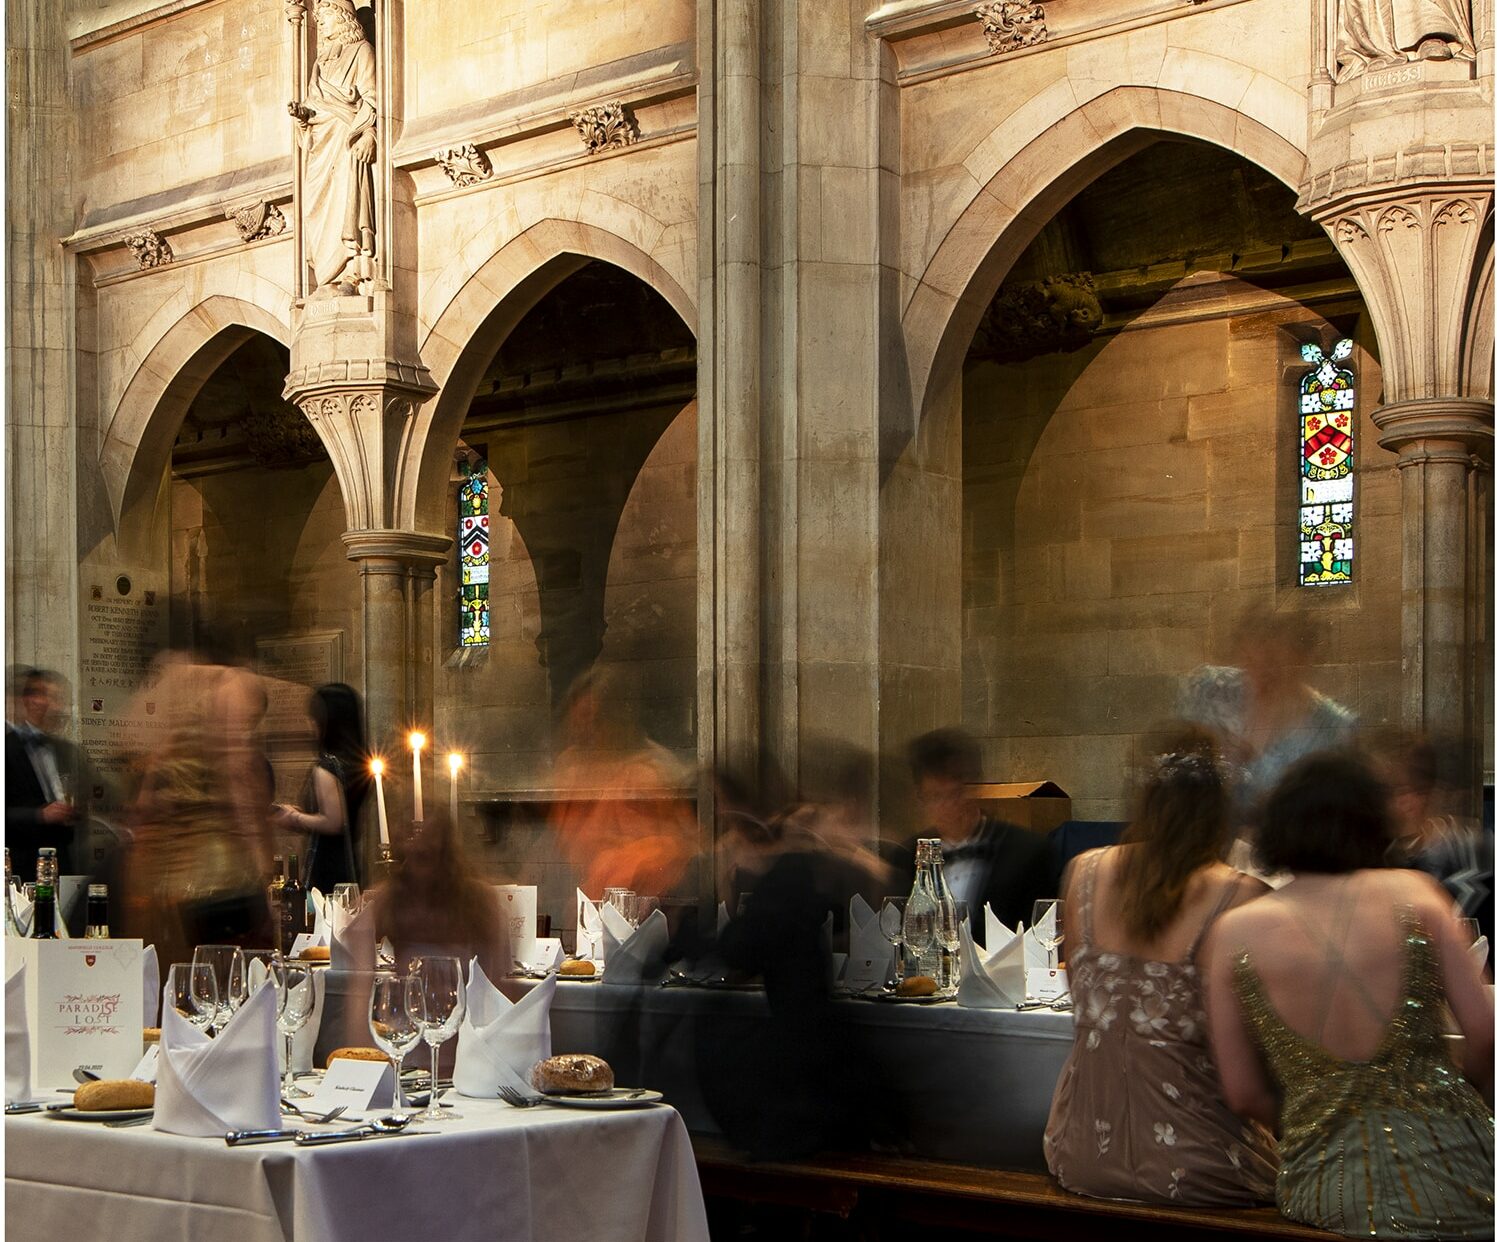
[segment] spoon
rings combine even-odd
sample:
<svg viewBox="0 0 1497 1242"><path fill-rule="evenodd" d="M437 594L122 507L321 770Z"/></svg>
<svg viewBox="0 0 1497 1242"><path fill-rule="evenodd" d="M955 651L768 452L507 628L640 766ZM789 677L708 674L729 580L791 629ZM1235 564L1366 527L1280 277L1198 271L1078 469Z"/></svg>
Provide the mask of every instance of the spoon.
<svg viewBox="0 0 1497 1242"><path fill-rule="evenodd" d="M413 1119L412 1115L390 1114L372 1120L360 1126L347 1130L324 1133L303 1132L294 1139L297 1146L311 1146L350 1141L356 1141L384 1135L395 1135L406 1131ZM436 1133L434 1131L411 1130L412 1134Z"/></svg>
<svg viewBox="0 0 1497 1242"><path fill-rule="evenodd" d="M100 1075L79 1066L73 1072L73 1077L75 1082L79 1084L100 1081Z"/></svg>

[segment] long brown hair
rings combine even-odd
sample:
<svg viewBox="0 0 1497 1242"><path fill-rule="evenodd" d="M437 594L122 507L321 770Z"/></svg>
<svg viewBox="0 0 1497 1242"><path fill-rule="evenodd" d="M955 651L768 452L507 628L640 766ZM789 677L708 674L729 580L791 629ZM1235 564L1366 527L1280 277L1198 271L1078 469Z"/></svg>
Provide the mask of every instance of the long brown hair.
<svg viewBox="0 0 1497 1242"><path fill-rule="evenodd" d="M1121 919L1131 938L1151 942L1169 926L1179 912L1191 877L1201 868L1222 858L1228 843L1228 794L1214 740L1208 732L1184 727L1155 749L1148 763L1133 820L1121 839L1123 844L1136 847L1122 851L1117 875Z"/></svg>

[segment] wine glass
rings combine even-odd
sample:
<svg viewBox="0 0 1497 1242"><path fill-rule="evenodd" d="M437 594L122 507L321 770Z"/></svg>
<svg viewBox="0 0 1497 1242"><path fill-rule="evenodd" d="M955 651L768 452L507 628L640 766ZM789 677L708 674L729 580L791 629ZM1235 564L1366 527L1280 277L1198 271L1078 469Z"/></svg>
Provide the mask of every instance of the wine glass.
<svg viewBox="0 0 1497 1242"><path fill-rule="evenodd" d="M961 929L967 917L967 902L943 899L938 905L937 920L937 939L946 954L945 964L948 974L945 986L953 990L960 981L960 957Z"/></svg>
<svg viewBox="0 0 1497 1242"><path fill-rule="evenodd" d="M654 911L660 909L660 902L658 897L650 896L636 896L635 901L634 915L636 925L642 925Z"/></svg>
<svg viewBox="0 0 1497 1242"><path fill-rule="evenodd" d="M1036 900L1033 907L1031 928L1036 940L1047 951L1047 969L1056 970L1055 951L1064 939L1063 926L1063 901L1054 897Z"/></svg>
<svg viewBox="0 0 1497 1242"><path fill-rule="evenodd" d="M214 1034L219 1033L244 1002L248 994L246 965L242 948L230 945L201 945L194 950L192 963L207 965L213 974L217 985L218 1011L210 1030Z"/></svg>
<svg viewBox="0 0 1497 1242"><path fill-rule="evenodd" d="M917 884L905 904L903 930L905 947L914 960L916 973L923 973L923 965L936 941L938 904L924 884Z"/></svg>
<svg viewBox="0 0 1497 1242"><path fill-rule="evenodd" d="M903 929L904 919L905 897L886 896L883 901L879 916L879 924L882 935L894 946L899 977L903 977L903 954L904 936Z"/></svg>
<svg viewBox="0 0 1497 1242"><path fill-rule="evenodd" d="M400 1080L404 1057L421 1040L422 1031L418 1013L421 1002L421 981L418 976L409 974L383 973L375 977L371 991L369 1026L374 1043L390 1057L395 1073L397 1110L404 1112L407 1106Z"/></svg>
<svg viewBox="0 0 1497 1242"><path fill-rule="evenodd" d="M431 1089L427 1108L418 1115L428 1121L458 1120L460 1115L450 1110L444 1112L438 1101L438 1063L440 1046L456 1034L466 1010L466 997L461 960L451 956L434 956L418 959L412 963L412 975L420 980L416 1010L422 1037L431 1049Z"/></svg>
<svg viewBox="0 0 1497 1242"><path fill-rule="evenodd" d="M269 965L277 996L277 1029L284 1039L286 1065L282 1093L288 1097L304 1097L313 1094L296 1087L294 1079L293 1054L295 1035L307 1025L315 1011L317 1002L314 970L307 964L285 960L276 953Z"/></svg>
<svg viewBox="0 0 1497 1242"><path fill-rule="evenodd" d="M167 994L173 1007L183 1019L199 1030L210 1030L218 1014L218 996L216 979L211 967L204 963L179 962L171 965L168 971Z"/></svg>

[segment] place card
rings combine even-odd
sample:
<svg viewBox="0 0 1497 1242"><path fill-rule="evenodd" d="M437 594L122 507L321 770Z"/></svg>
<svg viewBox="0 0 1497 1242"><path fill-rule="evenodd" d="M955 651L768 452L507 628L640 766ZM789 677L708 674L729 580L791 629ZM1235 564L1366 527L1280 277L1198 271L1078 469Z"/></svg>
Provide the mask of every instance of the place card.
<svg viewBox="0 0 1497 1242"><path fill-rule="evenodd" d="M326 937L313 933L304 933L299 935L293 940L288 959L294 961L300 958L305 950L312 947L326 947Z"/></svg>
<svg viewBox="0 0 1497 1242"><path fill-rule="evenodd" d="M849 990L862 990L887 982L892 964L892 959L886 957L866 958L858 958L848 957L843 973L843 983Z"/></svg>
<svg viewBox="0 0 1497 1242"><path fill-rule="evenodd" d="M129 1075L130 1079L155 1084L157 1077L159 1054L159 1043L147 1049L141 1060Z"/></svg>
<svg viewBox="0 0 1497 1242"><path fill-rule="evenodd" d="M308 1113L326 1113L339 1106L346 1106L345 1120L356 1120L367 1111L392 1107L395 1099L393 1070L390 1063L340 1058L330 1065L317 1091L302 1108Z"/></svg>
<svg viewBox="0 0 1497 1242"><path fill-rule="evenodd" d="M1053 1001L1070 992L1065 967L1055 969L1041 968L1030 968L1026 973L1026 992L1030 998L1041 1001Z"/></svg>

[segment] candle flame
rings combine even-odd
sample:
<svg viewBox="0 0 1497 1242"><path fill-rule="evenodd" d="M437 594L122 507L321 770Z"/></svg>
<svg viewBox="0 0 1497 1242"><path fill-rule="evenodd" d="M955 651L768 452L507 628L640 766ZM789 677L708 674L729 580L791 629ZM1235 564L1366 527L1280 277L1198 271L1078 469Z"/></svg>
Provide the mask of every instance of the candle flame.
<svg viewBox="0 0 1497 1242"><path fill-rule="evenodd" d="M424 734L420 732L412 732L409 736L409 743L412 750L418 752L424 748L426 742L426 738Z"/></svg>
<svg viewBox="0 0 1497 1242"><path fill-rule="evenodd" d="M370 769L372 774L377 777L381 776L384 771L384 763L382 759L375 758L370 761Z"/></svg>
<svg viewBox="0 0 1497 1242"><path fill-rule="evenodd" d="M463 757L460 753L453 752L448 755L447 760L450 771L454 774L462 768L464 761Z"/></svg>

